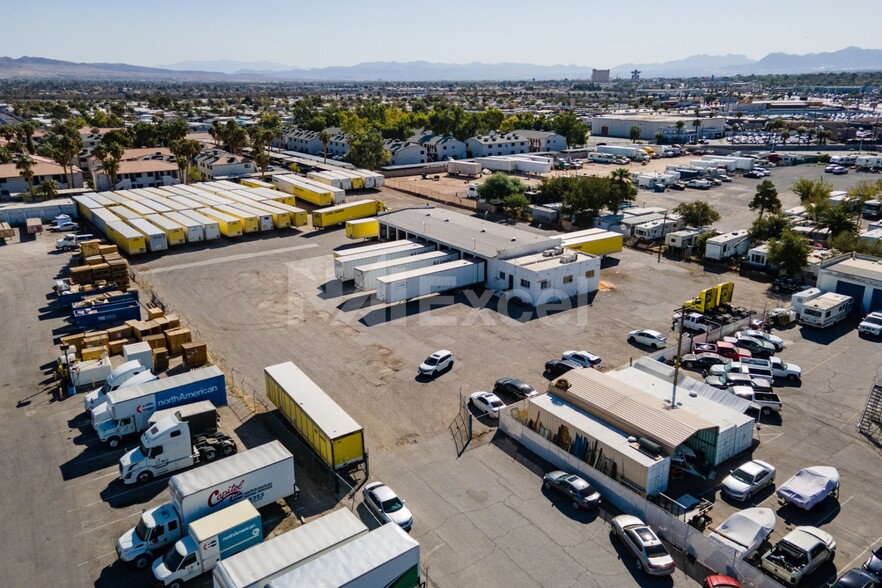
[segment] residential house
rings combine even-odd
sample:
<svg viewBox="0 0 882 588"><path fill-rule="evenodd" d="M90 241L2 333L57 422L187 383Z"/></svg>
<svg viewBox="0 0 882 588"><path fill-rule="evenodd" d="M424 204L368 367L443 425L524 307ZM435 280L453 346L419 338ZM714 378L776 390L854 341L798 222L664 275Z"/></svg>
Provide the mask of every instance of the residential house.
<svg viewBox="0 0 882 588"><path fill-rule="evenodd" d="M408 139L409 142L416 143L425 147L428 161L446 161L450 159L462 159L466 158L466 144L452 136L443 136L424 131L417 133Z"/></svg>
<svg viewBox="0 0 882 588"><path fill-rule="evenodd" d="M250 159L240 155L236 155L219 149L206 149L195 157L197 167L205 179L214 180L224 177L236 177L255 173L258 169L254 162Z"/></svg>
<svg viewBox="0 0 882 588"><path fill-rule="evenodd" d="M175 158L167 148L161 147L127 149L119 162L116 185L111 186L110 178L103 168L102 164L94 158L90 158L89 165L95 190L99 191L152 187L158 187L180 183L181 179Z"/></svg>
<svg viewBox="0 0 882 588"><path fill-rule="evenodd" d="M530 140L526 137L514 132L507 134L499 134L495 132L487 135L468 138L466 142L467 153L468 157L502 156L507 155L528 153L530 150Z"/></svg>
<svg viewBox="0 0 882 588"><path fill-rule="evenodd" d="M567 147L566 137L551 131L523 130L515 130L514 134L529 139L530 152L559 152L564 151Z"/></svg>
<svg viewBox="0 0 882 588"><path fill-rule="evenodd" d="M73 167L72 177L67 176L63 167L48 158L34 155L29 157L34 163L32 170L34 174L33 187L38 190L42 183L50 179L54 180L58 185L58 189L83 188L83 174L80 168L76 166ZM20 176L20 171L13 162L8 164L0 164L0 196L6 197L28 191L28 182Z"/></svg>
<svg viewBox="0 0 882 588"><path fill-rule="evenodd" d="M392 139L386 139L384 142L384 149L389 152L391 156L388 165L409 165L427 163L426 147L417 143Z"/></svg>

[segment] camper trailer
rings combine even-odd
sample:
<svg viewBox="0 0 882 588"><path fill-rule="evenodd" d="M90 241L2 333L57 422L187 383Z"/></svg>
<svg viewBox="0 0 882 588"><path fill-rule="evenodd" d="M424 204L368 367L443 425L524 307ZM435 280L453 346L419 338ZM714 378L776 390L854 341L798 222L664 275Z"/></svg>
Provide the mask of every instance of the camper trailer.
<svg viewBox="0 0 882 588"><path fill-rule="evenodd" d="M706 243L705 258L719 261L746 254L750 247L748 230L744 229L716 236L708 239Z"/></svg>

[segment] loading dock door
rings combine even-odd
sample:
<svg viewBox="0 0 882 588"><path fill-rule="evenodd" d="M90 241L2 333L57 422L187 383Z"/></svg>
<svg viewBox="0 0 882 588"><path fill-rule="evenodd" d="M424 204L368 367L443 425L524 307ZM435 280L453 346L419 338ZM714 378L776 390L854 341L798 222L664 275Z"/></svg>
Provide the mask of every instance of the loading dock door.
<svg viewBox="0 0 882 588"><path fill-rule="evenodd" d="M861 313L865 290L864 286L840 280L838 279L835 292L841 294L850 296L855 300L852 308L852 313Z"/></svg>
<svg viewBox="0 0 882 588"><path fill-rule="evenodd" d="M868 311L882 311L882 288L875 288L872 293L871 298L870 306Z"/></svg>

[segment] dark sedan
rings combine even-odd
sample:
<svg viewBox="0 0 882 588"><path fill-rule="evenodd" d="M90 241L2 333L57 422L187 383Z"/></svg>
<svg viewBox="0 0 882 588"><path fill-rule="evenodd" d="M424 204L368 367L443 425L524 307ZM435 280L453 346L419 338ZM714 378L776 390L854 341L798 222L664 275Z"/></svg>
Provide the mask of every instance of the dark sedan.
<svg viewBox="0 0 882 588"><path fill-rule="evenodd" d="M582 366L570 360L561 360L553 359L545 362L545 371L554 378L558 377L573 369L580 369Z"/></svg>
<svg viewBox="0 0 882 588"><path fill-rule="evenodd" d="M496 381L492 392L497 393L504 392L520 398L530 398L539 395L537 390L523 380L511 378L501 378Z"/></svg>
<svg viewBox="0 0 882 588"><path fill-rule="evenodd" d="M553 471L546 474L543 479L543 484L545 488L554 489L564 494L572 499L574 508L590 508L597 507L601 501L601 495L586 481L575 474L571 474L561 471Z"/></svg>
<svg viewBox="0 0 882 588"><path fill-rule="evenodd" d="M681 364L685 369L706 370L715 365L726 364L728 359L716 353L707 352L695 354L686 354L681 357Z"/></svg>

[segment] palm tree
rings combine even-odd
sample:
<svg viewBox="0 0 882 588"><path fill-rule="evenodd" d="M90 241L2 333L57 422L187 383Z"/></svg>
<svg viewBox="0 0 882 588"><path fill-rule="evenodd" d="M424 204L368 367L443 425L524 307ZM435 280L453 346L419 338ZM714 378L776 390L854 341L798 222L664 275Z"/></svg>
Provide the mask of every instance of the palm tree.
<svg viewBox="0 0 882 588"><path fill-rule="evenodd" d="M683 120L680 120L676 121L675 126L677 130L677 135L678 143L680 142L682 131L685 126L685 122Z"/></svg>
<svg viewBox="0 0 882 588"><path fill-rule="evenodd" d="M321 142L323 147L324 161L326 164L327 160L327 148L329 143L331 139L330 135L326 129L320 132L318 136L319 141Z"/></svg>
<svg viewBox="0 0 882 588"><path fill-rule="evenodd" d="M787 140L789 139L791 135L789 131L785 130L780 133L781 141L783 142L781 143L786 145Z"/></svg>
<svg viewBox="0 0 882 588"><path fill-rule="evenodd" d="M213 139L216 146L220 145L222 139L224 135L224 129L220 122L216 118L212 123L208 131L210 135Z"/></svg>
<svg viewBox="0 0 882 588"><path fill-rule="evenodd" d="M831 239L843 233L857 234L858 230L857 225L853 220L852 213L842 206L829 206L820 211L817 227L821 229L829 229Z"/></svg>
<svg viewBox="0 0 882 588"><path fill-rule="evenodd" d="M27 149L29 153L35 153L35 147L33 141L33 135L39 128L39 124L34 121L29 120L18 124L16 128L16 134L20 141Z"/></svg>
<svg viewBox="0 0 882 588"><path fill-rule="evenodd" d="M827 129L823 129L818 131L817 135L818 139L818 145L826 145L828 139L832 137L832 131Z"/></svg>
<svg viewBox="0 0 882 588"><path fill-rule="evenodd" d="M40 194L47 199L51 199L57 194L58 188L58 184L54 179L49 178L41 183L39 190Z"/></svg>
<svg viewBox="0 0 882 588"><path fill-rule="evenodd" d="M697 141L699 137L699 130L701 126L702 125L701 120L696 118L693 122L692 124L695 128L695 140Z"/></svg>
<svg viewBox="0 0 882 588"><path fill-rule="evenodd" d="M641 133L641 127L638 125L632 125L629 131L629 137L632 142L636 142L640 139Z"/></svg>
<svg viewBox="0 0 882 588"><path fill-rule="evenodd" d="M19 175L27 182L29 193L33 194L33 183L34 173L33 169L34 165L33 161L27 153L22 153L17 156L14 164L19 171Z"/></svg>
<svg viewBox="0 0 882 588"><path fill-rule="evenodd" d="M614 212L618 209L619 205L623 202L631 199L633 182L631 172L626 168L619 168L614 170L610 174L610 178L612 183L615 188L615 193L617 200Z"/></svg>
<svg viewBox="0 0 882 588"><path fill-rule="evenodd" d="M254 161L257 165L261 172L261 178L262 180L265 176L266 171L271 161L270 154L266 151L262 149L258 149L253 155L252 157Z"/></svg>
<svg viewBox="0 0 882 588"><path fill-rule="evenodd" d="M184 139L172 142L170 149L176 158L176 162L184 183L187 184L189 175L189 171L192 159L201 152L201 145L198 141Z"/></svg>
<svg viewBox="0 0 882 588"><path fill-rule="evenodd" d="M239 154L248 141L248 135L246 131L232 120L229 120L224 129L224 136L227 147L232 154Z"/></svg>

